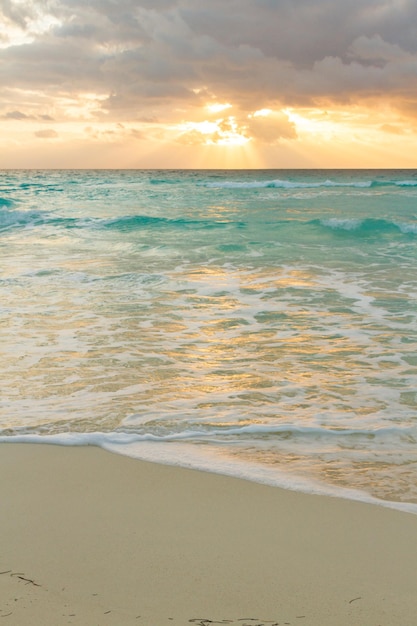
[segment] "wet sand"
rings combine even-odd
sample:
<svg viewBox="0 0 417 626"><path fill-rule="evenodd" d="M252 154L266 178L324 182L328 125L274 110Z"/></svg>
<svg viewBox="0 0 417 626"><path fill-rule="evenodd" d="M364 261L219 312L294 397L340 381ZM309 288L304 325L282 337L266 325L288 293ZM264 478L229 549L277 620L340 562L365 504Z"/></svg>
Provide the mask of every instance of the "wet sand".
<svg viewBox="0 0 417 626"><path fill-rule="evenodd" d="M234 626L296 625L300 626L415 626L417 613L417 516L371 505L334 498L306 495L212 474L137 461L95 448L21 444L0 444L0 624L18 626L77 624L85 626L142 626L230 624Z"/></svg>

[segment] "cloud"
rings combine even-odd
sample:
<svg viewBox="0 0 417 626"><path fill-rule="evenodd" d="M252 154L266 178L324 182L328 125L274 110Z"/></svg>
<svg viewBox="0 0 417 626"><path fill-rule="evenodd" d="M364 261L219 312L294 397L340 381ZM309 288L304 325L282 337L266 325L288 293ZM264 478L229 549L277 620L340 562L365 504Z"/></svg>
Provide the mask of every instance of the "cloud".
<svg viewBox="0 0 417 626"><path fill-rule="evenodd" d="M190 122L179 125L180 134L175 139L180 143L188 145L244 145L253 140L272 145L283 139L295 139L297 135L294 124L285 113L268 110L261 110L245 116L229 115L223 118L215 118L198 122ZM231 107L225 107L226 111Z"/></svg>
<svg viewBox="0 0 417 626"><path fill-rule="evenodd" d="M47 0L41 3L22 0L3 0L1 7L4 23L27 34L24 43L0 47L0 83L19 94L30 93L33 100L44 95L52 101L51 118L65 120L70 100L73 118L80 106L80 117L99 120L101 115L112 121L145 118L165 120L184 117L197 106L204 106L210 98L231 103L239 110L239 120L261 107L277 110L290 106L317 106L364 101L378 97L410 116L417 102L417 38L415 34L417 7L415 0L284 0L184 0L98 0ZM247 132L259 141L294 136L294 128L282 118L247 121ZM2 115L13 109L31 116L30 106L12 105L9 99ZM84 112L85 93L96 97L96 104ZM406 96L408 107L401 104Z"/></svg>
<svg viewBox="0 0 417 626"><path fill-rule="evenodd" d="M58 133L53 129L45 129L43 130L37 131L34 133L35 137L45 139L53 139L58 137Z"/></svg>
<svg viewBox="0 0 417 626"><path fill-rule="evenodd" d="M251 116L248 121L247 125L247 129L249 136L264 143L270 144L274 144L283 139L295 139L297 135L294 123L289 120L287 115L281 112L275 113L272 112L266 115Z"/></svg>
<svg viewBox="0 0 417 626"><path fill-rule="evenodd" d="M26 28L28 22L34 18L36 14L36 9L33 2L27 1L23 1L17 2L13 0L3 0L0 9L0 14L2 17L4 22L15 25L23 29Z"/></svg>
<svg viewBox="0 0 417 626"><path fill-rule="evenodd" d="M405 51L397 44L388 43L382 39L380 35L377 34L371 37L360 36L351 43L350 50L353 58L359 61L369 61L378 63L382 66L387 63L405 60L414 58L413 56Z"/></svg>
<svg viewBox="0 0 417 626"><path fill-rule="evenodd" d="M392 124L382 124L380 128L383 132L396 135L405 133L403 127L398 125Z"/></svg>
<svg viewBox="0 0 417 626"><path fill-rule="evenodd" d="M26 119L29 117L28 116L20 111L16 110L8 112L4 115L4 119L17 120L21 120Z"/></svg>

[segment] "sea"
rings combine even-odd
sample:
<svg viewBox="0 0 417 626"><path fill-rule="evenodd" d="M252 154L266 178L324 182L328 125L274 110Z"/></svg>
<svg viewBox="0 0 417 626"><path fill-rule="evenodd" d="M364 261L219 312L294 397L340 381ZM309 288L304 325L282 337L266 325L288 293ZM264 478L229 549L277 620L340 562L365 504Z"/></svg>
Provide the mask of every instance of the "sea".
<svg viewBox="0 0 417 626"><path fill-rule="evenodd" d="M228 475L295 490L365 501L417 513L417 170L21 170L0 171L0 441L99 446L121 455Z"/></svg>

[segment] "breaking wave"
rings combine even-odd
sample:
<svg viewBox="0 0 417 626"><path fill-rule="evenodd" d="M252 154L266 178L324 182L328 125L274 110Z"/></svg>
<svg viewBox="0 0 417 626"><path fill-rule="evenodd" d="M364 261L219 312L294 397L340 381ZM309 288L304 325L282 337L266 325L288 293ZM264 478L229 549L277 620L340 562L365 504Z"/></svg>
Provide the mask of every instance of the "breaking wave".
<svg viewBox="0 0 417 626"><path fill-rule="evenodd" d="M47 212L14 210L10 202L9 206L0 207L0 232L14 228L34 227L47 225L67 229L81 229L127 231L161 229L196 230L204 230L234 228L242 229L248 225L244 222L239 221L208 219L190 219L182 218L176 219L143 215L128 215L110 219L86 217L81 218L61 217ZM385 233L399 233L410 236L417 235L417 221L409 221L405 222L371 218L331 217L333 218L305 220L296 218L272 220L269 226L319 227L329 231L366 236Z"/></svg>
<svg viewBox="0 0 417 626"><path fill-rule="evenodd" d="M312 220L310 224L319 224L323 227L331 229L335 231L349 231L364 235L369 235L381 233L397 232L414 235L417 234L417 222L404 223L396 221L392 221L383 219L372 219L336 218L337 217L320 220Z"/></svg>

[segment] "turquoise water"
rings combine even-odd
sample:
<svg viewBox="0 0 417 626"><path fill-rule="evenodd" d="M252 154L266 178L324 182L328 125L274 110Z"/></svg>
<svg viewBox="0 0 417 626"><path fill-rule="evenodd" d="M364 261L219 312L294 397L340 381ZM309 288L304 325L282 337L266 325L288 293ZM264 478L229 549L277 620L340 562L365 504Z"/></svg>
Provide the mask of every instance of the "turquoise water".
<svg viewBox="0 0 417 626"><path fill-rule="evenodd" d="M65 445L94 444L130 456L209 470L302 490L385 503L417 512L417 171L6 171L0 172L0 354L1 362L0 441L54 441Z"/></svg>

